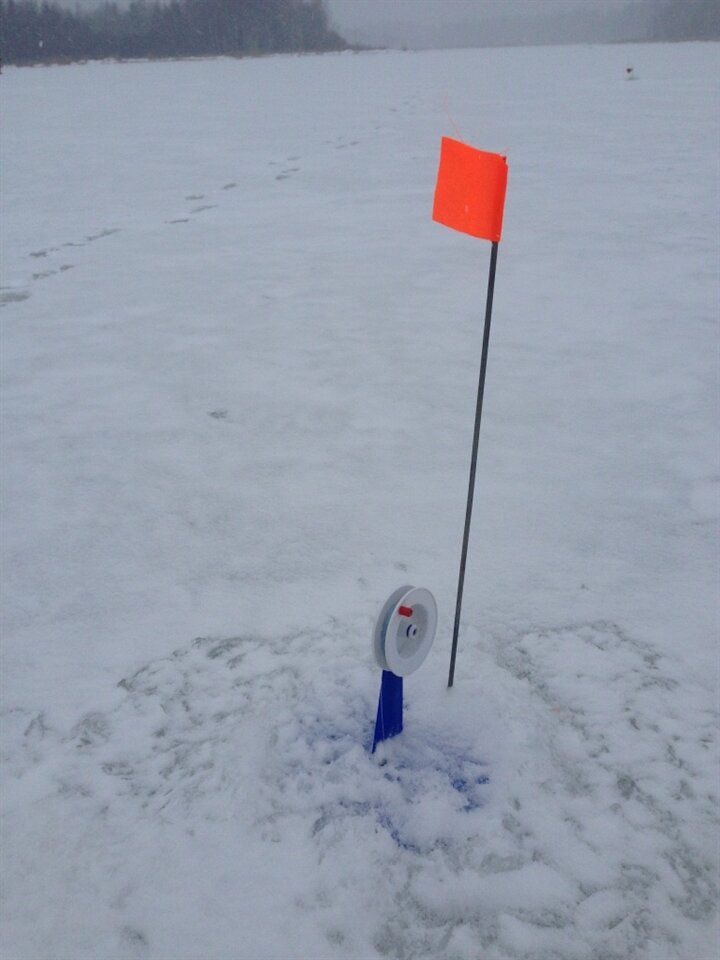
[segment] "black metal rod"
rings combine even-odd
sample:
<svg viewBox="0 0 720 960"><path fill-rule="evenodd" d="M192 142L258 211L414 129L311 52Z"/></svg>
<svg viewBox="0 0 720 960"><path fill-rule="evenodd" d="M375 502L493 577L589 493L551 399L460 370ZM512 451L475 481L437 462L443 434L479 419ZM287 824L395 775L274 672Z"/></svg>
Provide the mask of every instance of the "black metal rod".
<svg viewBox="0 0 720 960"><path fill-rule="evenodd" d="M448 687L453 687L464 582L474 495L477 458L487 364L496 268L498 248L498 242L493 242L492 246L489 271L482 351L475 416L468 495L459 574L451 656L448 683Z"/></svg>

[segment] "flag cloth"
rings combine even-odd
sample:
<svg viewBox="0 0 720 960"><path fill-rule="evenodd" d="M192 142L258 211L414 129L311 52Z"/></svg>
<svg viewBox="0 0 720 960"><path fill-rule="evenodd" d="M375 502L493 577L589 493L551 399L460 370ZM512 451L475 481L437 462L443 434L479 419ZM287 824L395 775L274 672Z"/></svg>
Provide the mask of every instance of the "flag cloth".
<svg viewBox="0 0 720 960"><path fill-rule="evenodd" d="M472 236L499 243L501 237L508 170L506 159L502 155L481 151L454 139L443 137L441 143L441 153L432 216L434 220L444 225Z"/></svg>

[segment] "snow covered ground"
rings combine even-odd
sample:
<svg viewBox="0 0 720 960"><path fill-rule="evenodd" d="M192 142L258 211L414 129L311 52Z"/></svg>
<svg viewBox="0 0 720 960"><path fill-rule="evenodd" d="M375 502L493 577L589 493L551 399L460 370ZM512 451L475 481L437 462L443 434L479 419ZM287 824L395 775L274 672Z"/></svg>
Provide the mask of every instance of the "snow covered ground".
<svg viewBox="0 0 720 960"><path fill-rule="evenodd" d="M317 960L389 958L460 960L710 960L716 954L718 878L717 656L720 489L718 410L720 48L718 44L372 54L8 69L1 75L2 139L3 809L2 957L8 960ZM465 498L489 246L441 228L429 219L441 134L509 155L510 181L497 284L474 521L455 688L445 689ZM380 678L369 653L373 621L387 594L406 582L431 588L441 609L438 640L423 668L406 682L406 731L372 757L367 754Z"/></svg>

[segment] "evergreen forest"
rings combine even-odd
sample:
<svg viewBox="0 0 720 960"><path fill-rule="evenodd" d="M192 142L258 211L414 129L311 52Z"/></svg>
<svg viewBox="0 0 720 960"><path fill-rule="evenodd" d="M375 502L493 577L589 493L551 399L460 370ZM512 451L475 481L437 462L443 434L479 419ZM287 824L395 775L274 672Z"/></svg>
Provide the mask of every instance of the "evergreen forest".
<svg viewBox="0 0 720 960"><path fill-rule="evenodd" d="M164 58L198 56L258 54L346 49L349 45L331 28L323 0L170 0L166 2L135 0L126 7L110 2L92 11L71 10L53 3L30 0L0 0L0 56L4 64L56 63L109 58Z"/></svg>

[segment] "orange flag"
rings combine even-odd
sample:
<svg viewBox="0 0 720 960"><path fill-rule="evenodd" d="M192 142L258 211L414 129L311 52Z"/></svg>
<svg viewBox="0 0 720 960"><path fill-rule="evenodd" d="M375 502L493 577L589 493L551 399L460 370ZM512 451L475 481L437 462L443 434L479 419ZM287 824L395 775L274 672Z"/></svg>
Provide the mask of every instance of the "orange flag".
<svg viewBox="0 0 720 960"><path fill-rule="evenodd" d="M481 151L454 139L442 137L441 152L432 216L435 221L472 236L499 243L501 236L508 170L506 158L498 154Z"/></svg>

